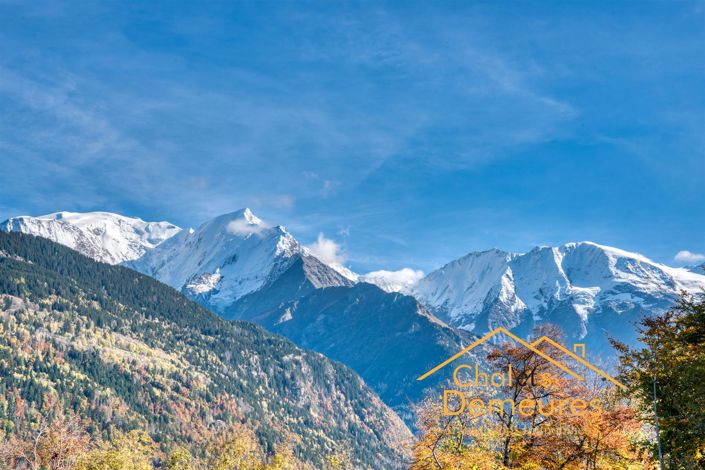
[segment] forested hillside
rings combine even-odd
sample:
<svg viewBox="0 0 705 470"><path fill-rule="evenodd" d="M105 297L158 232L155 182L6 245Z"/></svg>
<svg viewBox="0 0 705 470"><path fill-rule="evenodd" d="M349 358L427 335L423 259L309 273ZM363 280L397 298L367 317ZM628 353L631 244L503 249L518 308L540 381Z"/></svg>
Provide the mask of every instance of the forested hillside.
<svg viewBox="0 0 705 470"><path fill-rule="evenodd" d="M161 283L126 268L96 262L51 241L26 235L0 233L0 430L4 438L32 431L46 415L76 415L87 423L90 434L107 442L114 436L132 430L146 431L165 451L182 444L198 455L207 439L238 425L253 430L261 446L269 453L287 445L305 465L323 468L329 455L348 454L355 468L399 468L408 454L409 431L353 371L320 355L299 349L292 343L249 323L225 321Z"/></svg>

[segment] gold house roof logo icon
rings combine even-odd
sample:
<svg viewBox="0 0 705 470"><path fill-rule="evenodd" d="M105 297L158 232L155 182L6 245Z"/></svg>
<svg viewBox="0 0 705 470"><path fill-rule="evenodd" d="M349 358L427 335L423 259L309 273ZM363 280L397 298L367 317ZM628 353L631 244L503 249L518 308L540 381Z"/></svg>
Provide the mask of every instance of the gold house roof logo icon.
<svg viewBox="0 0 705 470"><path fill-rule="evenodd" d="M562 363L556 360L536 347L544 342L549 344L567 355L582 365L586 367L622 389L626 389L626 386L605 372L550 338L546 336L542 336L536 340L530 343L526 342L503 327L499 327L477 340L448 359L436 366L417 378L418 381L422 381L481 344L487 341L498 334L502 333L533 352L542 357L552 364L578 380L585 380L583 377L572 370ZM576 345L582 347L584 357L584 345Z"/></svg>

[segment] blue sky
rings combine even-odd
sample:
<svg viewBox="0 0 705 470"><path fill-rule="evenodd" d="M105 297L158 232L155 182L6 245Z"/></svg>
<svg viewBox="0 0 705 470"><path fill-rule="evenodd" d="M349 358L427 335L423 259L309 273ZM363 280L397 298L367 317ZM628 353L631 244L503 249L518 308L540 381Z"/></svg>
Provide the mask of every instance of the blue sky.
<svg viewBox="0 0 705 470"><path fill-rule="evenodd" d="M520 252L541 245L590 240L641 253L668 264L679 250L705 254L705 2L669 2L221 2L199 5L176 2L33 2L1 0L0 17L0 218L65 210L106 210L193 227L211 216L248 206L267 222L284 224L302 241L310 244L321 233L338 244L347 264L361 271L408 266L428 270L470 251L496 247Z"/></svg>

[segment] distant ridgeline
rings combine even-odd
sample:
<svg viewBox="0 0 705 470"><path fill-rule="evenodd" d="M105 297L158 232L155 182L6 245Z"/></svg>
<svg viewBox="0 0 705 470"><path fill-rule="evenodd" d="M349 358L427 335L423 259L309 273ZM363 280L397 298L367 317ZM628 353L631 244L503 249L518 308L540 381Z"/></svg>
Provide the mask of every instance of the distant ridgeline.
<svg viewBox="0 0 705 470"><path fill-rule="evenodd" d="M268 450L287 440L301 459L318 469L328 454L344 449L349 453L356 468L401 468L406 459L411 434L398 417L349 369L316 353L305 351L286 340L250 323L225 321L162 283L127 268L98 263L50 240L17 233L0 233L0 437L35 427L40 415L61 408L66 413L82 416L92 433L107 440L113 432L143 429L165 447L176 445L196 446L203 437L240 422L253 430Z"/></svg>

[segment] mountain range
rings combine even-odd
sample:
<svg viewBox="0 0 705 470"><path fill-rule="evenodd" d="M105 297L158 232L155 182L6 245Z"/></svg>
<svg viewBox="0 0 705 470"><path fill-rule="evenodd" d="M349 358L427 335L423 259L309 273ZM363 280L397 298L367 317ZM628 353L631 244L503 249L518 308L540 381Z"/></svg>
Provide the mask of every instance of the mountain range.
<svg viewBox="0 0 705 470"><path fill-rule="evenodd" d="M301 346L316 350L353 368L390 405L409 421L409 405L420 400L428 384L413 380L478 337L500 325L526 337L535 326L544 322L556 323L565 333L564 341L586 343L590 358L614 362L609 337L634 345L636 340L635 321L642 316L669 308L682 290L693 293L705 290L705 276L685 269L673 268L652 261L641 255L589 242L571 243L556 247L538 247L526 253L512 253L496 249L470 253L422 277L414 272L395 277L394 272L380 271L361 276L341 266L325 264L283 227L266 225L247 208L211 219L197 228L183 230L162 221L147 231L148 222L107 213L92 213L10 219L1 225L5 230L25 232L53 239L96 259L124 265L158 279L225 318L253 321L288 337ZM118 233L111 228L117 225L125 228ZM151 238L144 233L160 233Z"/></svg>
<svg viewBox="0 0 705 470"><path fill-rule="evenodd" d="M471 253L430 273L413 286L411 293L441 319L458 328L481 334L501 326L525 336L539 323L546 322L559 325L567 335L567 341L587 342L593 351L608 356L611 352L607 338L612 337L633 345L637 334L634 324L642 315L665 310L672 306L681 291L696 293L705 290L705 276L683 269L669 267L652 261L642 255L590 242L580 242L554 247L537 247L523 254L494 250Z"/></svg>

